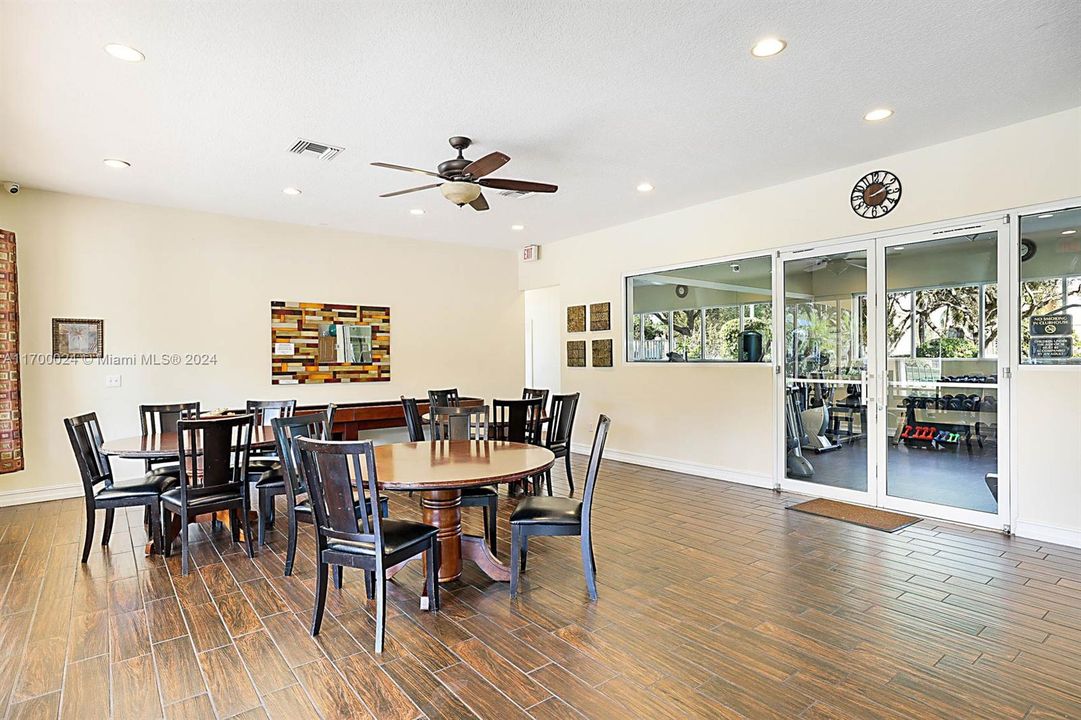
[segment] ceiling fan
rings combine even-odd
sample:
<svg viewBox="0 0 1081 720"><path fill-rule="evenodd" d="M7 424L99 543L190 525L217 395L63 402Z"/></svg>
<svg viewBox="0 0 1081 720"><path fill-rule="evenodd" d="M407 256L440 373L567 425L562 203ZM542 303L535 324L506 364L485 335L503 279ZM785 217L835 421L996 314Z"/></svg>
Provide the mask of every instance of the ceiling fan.
<svg viewBox="0 0 1081 720"><path fill-rule="evenodd" d="M847 271L850 267L855 267L861 269L866 270L866 265L855 261L864 259L862 254L855 254L851 256L820 258L814 261L804 268L804 272L814 272L825 269L835 275L840 275Z"/></svg>
<svg viewBox="0 0 1081 720"><path fill-rule="evenodd" d="M510 157L500 152L493 152L475 161L464 158L462 152L473 143L469 137L456 136L449 138L449 143L458 153L457 157L441 162L437 167L437 172L393 164L378 162L370 163L374 166L421 174L440 179L440 182L383 194L379 196L386 198L439 187L443 196L460 207L468 204L476 211L487 211L489 206L482 192L482 187L528 193L553 193L558 189L556 185L518 180L485 177L509 162Z"/></svg>

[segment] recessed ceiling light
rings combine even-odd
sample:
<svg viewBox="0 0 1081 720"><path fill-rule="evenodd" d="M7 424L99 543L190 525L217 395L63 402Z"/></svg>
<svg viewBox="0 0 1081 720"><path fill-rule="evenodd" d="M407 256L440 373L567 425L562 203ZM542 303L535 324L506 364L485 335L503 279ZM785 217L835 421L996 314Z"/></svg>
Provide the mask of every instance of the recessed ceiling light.
<svg viewBox="0 0 1081 720"><path fill-rule="evenodd" d="M646 182L642 182L636 186L637 192L646 193L650 192L654 190L654 186L650 183Z"/></svg>
<svg viewBox="0 0 1081 720"><path fill-rule="evenodd" d="M1039 219L1046 219L1050 218L1054 216L1054 213L1048 213L1039 215L1038 216Z"/></svg>
<svg viewBox="0 0 1081 720"><path fill-rule="evenodd" d="M119 159L113 159L104 159L103 162L105 165L111 168L127 168L131 166L129 162Z"/></svg>
<svg viewBox="0 0 1081 720"><path fill-rule="evenodd" d="M885 108L877 108L879 109L874 109L865 114L864 119L869 122L876 122L884 120L892 116L895 112L891 109Z"/></svg>
<svg viewBox="0 0 1081 720"><path fill-rule="evenodd" d="M1077 231L1074 229L1070 229L1062 232L1062 235L1071 235L1076 233Z"/></svg>
<svg viewBox="0 0 1081 720"><path fill-rule="evenodd" d="M425 214L425 210L420 208L414 208L409 211L411 215L420 216Z"/></svg>
<svg viewBox="0 0 1081 720"><path fill-rule="evenodd" d="M753 47L751 52L754 57L763 58L777 55L787 47L787 43L783 40L775 37L769 37L759 40Z"/></svg>
<svg viewBox="0 0 1081 720"><path fill-rule="evenodd" d="M284 194L292 196L298 196L302 194L302 192L299 188L293 187L287 187L282 190Z"/></svg>
<svg viewBox="0 0 1081 720"><path fill-rule="evenodd" d="M128 62L142 62L145 58L144 54L138 50L126 45L114 43L105 45L104 49L109 55L117 59Z"/></svg>
<svg viewBox="0 0 1081 720"><path fill-rule="evenodd" d="M521 231L525 229L525 226L521 224L515 224L511 226L511 230L516 231Z"/></svg>

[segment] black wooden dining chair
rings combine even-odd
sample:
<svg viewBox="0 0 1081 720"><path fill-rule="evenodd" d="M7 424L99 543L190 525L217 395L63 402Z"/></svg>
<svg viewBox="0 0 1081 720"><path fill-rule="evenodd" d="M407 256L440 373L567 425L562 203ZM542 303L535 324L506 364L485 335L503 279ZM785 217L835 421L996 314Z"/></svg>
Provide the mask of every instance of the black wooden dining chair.
<svg viewBox="0 0 1081 720"><path fill-rule="evenodd" d="M608 416L600 415L588 466L582 501L573 498L551 497L527 497L520 502L510 517L512 535L510 596L516 598L520 573L525 571L529 536L580 536L583 567L588 592L592 601L597 599L596 580L596 565L592 541L591 514L596 483L610 422Z"/></svg>
<svg viewBox="0 0 1081 720"><path fill-rule="evenodd" d="M274 506L274 498L286 493L283 469L275 450L253 452L249 460L248 481L254 483L257 496L258 516L258 542L260 546L266 545L266 530L274 524L275 513ZM268 426L273 419L294 417L297 400L283 400L261 401L248 400L246 404L246 412L254 416L253 425L258 426Z"/></svg>
<svg viewBox="0 0 1081 720"><path fill-rule="evenodd" d="M452 388L441 390L429 390L428 393L429 404L430 408L437 407L456 407L460 405L460 396L457 388Z"/></svg>
<svg viewBox="0 0 1081 720"><path fill-rule="evenodd" d="M433 441L489 440L489 406L483 405L466 407L443 407L431 406L430 411L430 435ZM496 486L482 486L461 489L461 507L484 507L483 521L485 537L493 554L497 553L497 532L498 494Z"/></svg>
<svg viewBox="0 0 1081 720"><path fill-rule="evenodd" d="M367 597L376 601L375 653L383 653L386 619L386 572L388 568L423 553L427 561L427 593L430 611L439 609L438 573L440 558L436 527L412 521L381 518L378 514L356 513L353 498L366 493L373 497L378 495L378 480L372 441L337 442L298 437L296 442L315 517L317 558L316 593L311 630L312 637L319 634L327 595L328 566L347 566L364 570Z"/></svg>
<svg viewBox="0 0 1081 720"><path fill-rule="evenodd" d="M198 418L201 413L199 401L186 403L160 404L147 404L139 405L139 411L141 432L143 436L177 432L177 422L182 419ZM177 462L171 458L148 458L144 461L147 474L152 473L171 475L177 475Z"/></svg>
<svg viewBox="0 0 1081 720"><path fill-rule="evenodd" d="M541 422L544 405L540 397L526 399L506 400L494 399L492 405L493 413L490 428L489 439L521 443L537 444L540 438ZM522 491L529 487L530 478L511 485L517 485ZM513 492L512 488L508 486L508 491ZM534 478L533 485L538 483Z"/></svg>
<svg viewBox="0 0 1081 720"><path fill-rule="evenodd" d="M545 446L554 453L557 459L561 458L565 459L565 467L570 496L574 495L574 484L571 463L571 444L573 425L580 393L552 395L551 412L548 423L548 430L545 442ZM552 495L551 474L550 469L545 475L549 495ZM534 481L535 494L539 494L539 482Z"/></svg>
<svg viewBox="0 0 1081 720"><path fill-rule="evenodd" d="M273 418L271 422L275 437L277 451L282 464L285 484L289 525L284 575L290 577L294 565L298 538L298 523L315 524L307 486L302 475L296 441L302 437L321 440L330 440L333 426L333 413L335 406L331 404L326 412L310 413L281 418ZM356 502L356 513L370 513L370 499L366 495L363 503ZM388 513L388 500L384 495L378 495L380 514L385 517ZM341 587L340 568L335 570L335 586Z"/></svg>
<svg viewBox="0 0 1081 720"><path fill-rule="evenodd" d="M76 460L83 486L86 514L85 536L81 562L86 563L91 549L97 509L106 511L101 544L109 544L116 508L144 506L149 516L149 537L160 549L162 541L160 495L170 477L165 475L149 475L130 480L114 481L109 458L102 451L103 439L96 412L65 419L64 423Z"/></svg>
<svg viewBox="0 0 1081 720"><path fill-rule="evenodd" d="M425 439L423 418L419 410L418 404L416 398L408 398L401 396L401 400L405 422L410 442L424 442Z"/></svg>
<svg viewBox="0 0 1081 720"><path fill-rule="evenodd" d="M541 398L541 416L542 422L545 417L547 412L547 408L550 391L547 389L523 388L522 399ZM543 440L541 436L541 431L543 428L543 422L539 425L536 437L527 441L531 444L541 444Z"/></svg>
<svg viewBox="0 0 1081 720"><path fill-rule="evenodd" d="M250 499L247 475L254 416L245 415L179 420L177 424L179 467L179 485L161 494L161 502L167 518L169 513L179 516L182 550L182 574L188 575L190 554L189 549L188 525L196 515L225 511L229 512L234 543L238 541L242 525L248 556L254 557L249 517ZM171 541L166 537L165 556L171 553Z"/></svg>

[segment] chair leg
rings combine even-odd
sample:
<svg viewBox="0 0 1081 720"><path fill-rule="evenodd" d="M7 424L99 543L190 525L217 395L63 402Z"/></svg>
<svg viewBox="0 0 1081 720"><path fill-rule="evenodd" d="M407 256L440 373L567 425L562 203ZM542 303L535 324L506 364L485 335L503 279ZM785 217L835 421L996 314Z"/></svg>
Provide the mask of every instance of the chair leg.
<svg viewBox="0 0 1081 720"><path fill-rule="evenodd" d="M160 506L156 500L151 504L147 505L145 512L149 513L150 518L148 534L151 542L157 547L157 551L161 554L163 541L161 537L161 513Z"/></svg>
<svg viewBox="0 0 1081 720"><path fill-rule="evenodd" d="M389 504L387 498L379 498L379 510L381 518L389 518Z"/></svg>
<svg viewBox="0 0 1081 720"><path fill-rule="evenodd" d="M342 588L343 573L343 569L341 565L333 565L333 577L334 587L339 590Z"/></svg>
<svg viewBox="0 0 1081 720"><path fill-rule="evenodd" d="M242 516L241 520L243 524L243 528L248 557L253 559L254 555L252 536L250 524L250 509L249 505L246 501L240 511Z"/></svg>
<svg viewBox="0 0 1081 720"><path fill-rule="evenodd" d="M364 571L365 593L368 600L374 599L374 572L366 570Z"/></svg>
<svg viewBox="0 0 1081 720"><path fill-rule="evenodd" d="M522 559L524 555L521 546L521 528L512 524L511 553L511 572L509 593L512 600L517 596L519 577L521 570Z"/></svg>
<svg viewBox="0 0 1081 720"><path fill-rule="evenodd" d="M188 522L189 518L182 515L180 531L182 550L182 575L187 576L189 572L189 539L188 534L189 526Z"/></svg>
<svg viewBox="0 0 1081 720"><path fill-rule="evenodd" d="M539 496L540 494L543 475L539 474L532 477L532 494L535 496Z"/></svg>
<svg viewBox="0 0 1081 720"><path fill-rule="evenodd" d="M106 509L105 514L105 521L103 526L103 530L101 543L104 547L108 545L111 535L115 513L115 509Z"/></svg>
<svg viewBox="0 0 1081 720"><path fill-rule="evenodd" d="M327 591L327 579L328 565L320 561L318 565L316 577L316 593L311 630L311 635L315 636L319 634L324 611Z"/></svg>
<svg viewBox="0 0 1081 720"><path fill-rule="evenodd" d="M289 522L287 552L285 563L284 575L289 576L291 575L295 559L297 540L297 519L295 514L292 514Z"/></svg>
<svg viewBox="0 0 1081 720"><path fill-rule="evenodd" d="M491 551L493 555L497 555L497 528L498 506L498 497L493 497L488 502L486 514L491 519L486 523L486 533ZM488 531L490 525L490 535Z"/></svg>
<svg viewBox="0 0 1081 720"><path fill-rule="evenodd" d="M570 492L569 495L573 497L575 491L572 473L570 451L568 447L567 453L564 457L565 461L566 473Z"/></svg>
<svg viewBox="0 0 1081 720"><path fill-rule="evenodd" d="M375 640L375 653L382 653L384 648L386 616L386 578L385 569L381 565L376 569L375 576L376 621Z"/></svg>
<svg viewBox="0 0 1081 720"><path fill-rule="evenodd" d="M592 557L591 540L589 535L583 534L581 538L581 546L583 567L587 588L591 601L597 601L597 592L595 580L595 565Z"/></svg>
<svg viewBox="0 0 1081 720"><path fill-rule="evenodd" d="M524 572L526 571L529 540L529 535L523 530L521 534L520 557L521 555L521 571Z"/></svg>
<svg viewBox="0 0 1081 720"><path fill-rule="evenodd" d="M258 489L258 495L259 515L257 524L258 530L258 544L261 547L266 545L266 527L269 521L269 515L270 511L267 502L269 495L261 489Z"/></svg>
<svg viewBox="0 0 1081 720"><path fill-rule="evenodd" d="M85 535L82 558L82 563L87 563L92 543L96 517L96 509L94 505L88 502L86 506L86 524Z"/></svg>
<svg viewBox="0 0 1081 720"><path fill-rule="evenodd" d="M433 536L430 548L427 554L428 567L427 570L427 592L429 600L429 611L439 611L439 591L438 574L440 563L440 546L437 538Z"/></svg>
<svg viewBox="0 0 1081 720"><path fill-rule="evenodd" d="M549 497L553 496L552 479L551 470L545 471L545 477L547 490Z"/></svg>
<svg viewBox="0 0 1081 720"><path fill-rule="evenodd" d="M151 521L150 505L144 506L144 515L143 522L144 526L149 526Z"/></svg>

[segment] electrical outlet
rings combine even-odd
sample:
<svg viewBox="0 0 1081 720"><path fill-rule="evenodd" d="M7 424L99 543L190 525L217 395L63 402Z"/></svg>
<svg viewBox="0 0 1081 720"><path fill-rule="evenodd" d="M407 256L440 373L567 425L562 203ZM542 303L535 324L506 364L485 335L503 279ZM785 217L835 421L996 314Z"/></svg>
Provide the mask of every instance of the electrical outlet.
<svg viewBox="0 0 1081 720"><path fill-rule="evenodd" d="M105 386L108 388L114 388L121 387L122 383L122 377L119 373L114 375L107 375L105 379Z"/></svg>

